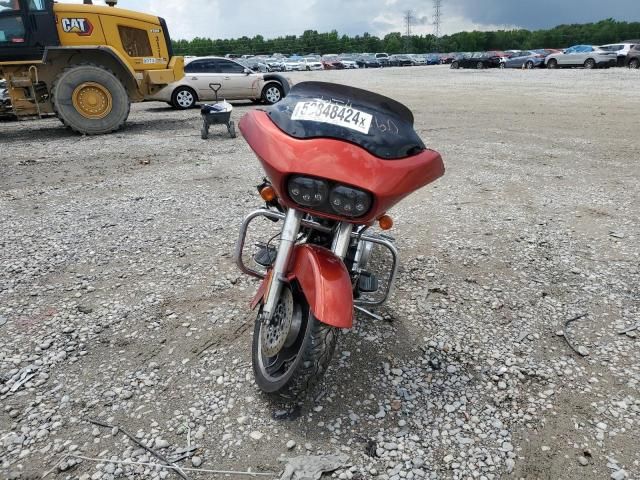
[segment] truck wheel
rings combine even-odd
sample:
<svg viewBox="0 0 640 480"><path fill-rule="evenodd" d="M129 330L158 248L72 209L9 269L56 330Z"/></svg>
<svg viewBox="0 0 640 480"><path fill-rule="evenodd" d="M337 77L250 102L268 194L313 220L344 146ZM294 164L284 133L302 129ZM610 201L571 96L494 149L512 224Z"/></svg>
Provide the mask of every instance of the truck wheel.
<svg viewBox="0 0 640 480"><path fill-rule="evenodd" d="M115 74L103 66L90 64L81 64L66 68L55 80L52 87L52 103L54 110L64 125L81 134L94 135L104 134L119 130L127 120L130 109L130 101L127 91Z"/></svg>

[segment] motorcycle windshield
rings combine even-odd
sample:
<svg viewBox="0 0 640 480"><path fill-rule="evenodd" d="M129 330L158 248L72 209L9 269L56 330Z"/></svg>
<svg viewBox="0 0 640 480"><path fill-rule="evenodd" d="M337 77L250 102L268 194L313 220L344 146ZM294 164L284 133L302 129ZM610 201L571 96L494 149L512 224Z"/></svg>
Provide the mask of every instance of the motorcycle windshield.
<svg viewBox="0 0 640 480"><path fill-rule="evenodd" d="M275 124L283 131L292 137L300 139L329 138L346 141L358 145L377 157L390 160L404 158L415 155L426 149L424 144L413 128L414 119L410 109L398 102L378 94L348 86L322 82L303 82L294 86L285 98L267 109L267 113Z"/></svg>

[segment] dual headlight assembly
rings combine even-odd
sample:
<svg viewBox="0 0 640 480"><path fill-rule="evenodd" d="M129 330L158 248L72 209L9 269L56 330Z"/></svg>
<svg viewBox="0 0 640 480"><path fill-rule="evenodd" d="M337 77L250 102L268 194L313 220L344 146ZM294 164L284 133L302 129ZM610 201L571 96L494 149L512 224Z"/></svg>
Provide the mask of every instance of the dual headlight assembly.
<svg viewBox="0 0 640 480"><path fill-rule="evenodd" d="M372 197L369 193L347 186L325 180L296 175L291 177L288 181L287 187L290 198L299 205L310 209L341 216L357 218L363 216L370 210L372 203Z"/></svg>

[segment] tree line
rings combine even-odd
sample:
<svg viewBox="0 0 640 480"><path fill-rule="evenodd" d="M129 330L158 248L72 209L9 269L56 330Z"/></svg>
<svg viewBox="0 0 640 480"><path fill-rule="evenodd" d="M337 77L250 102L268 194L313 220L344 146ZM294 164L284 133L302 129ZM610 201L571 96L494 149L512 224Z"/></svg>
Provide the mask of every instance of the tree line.
<svg viewBox="0 0 640 480"><path fill-rule="evenodd" d="M640 38L640 22L628 22L606 19L596 23L560 25L550 29L531 31L524 29L489 31L460 32L438 38L433 35L415 35L407 37L398 32L390 33L381 38L366 33L354 36L340 35L336 30L326 33L319 33L314 30L308 30L299 36L292 35L270 39L266 39L261 35L231 39L214 39L197 37L192 40L181 40L173 41L174 52L178 55L193 55L197 56L234 54L243 55L268 55L279 53L286 55L324 54L355 52L420 53L482 51L515 49L564 48L577 44L605 44Z"/></svg>

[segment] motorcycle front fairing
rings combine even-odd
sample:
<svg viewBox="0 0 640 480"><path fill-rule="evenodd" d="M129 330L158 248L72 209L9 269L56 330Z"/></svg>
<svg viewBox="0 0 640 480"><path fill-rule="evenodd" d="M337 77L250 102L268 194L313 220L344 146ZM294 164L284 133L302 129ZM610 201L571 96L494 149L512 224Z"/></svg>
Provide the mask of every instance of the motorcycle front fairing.
<svg viewBox="0 0 640 480"><path fill-rule="evenodd" d="M370 193L374 200L366 215L353 219L354 223L371 224L403 198L444 175L444 167L440 154L426 148L413 129L413 116L407 108L391 99L359 89L321 82L305 82L295 86L285 99L264 111L255 109L244 116L239 125L245 139L256 154L277 192L280 204L288 208L296 208L313 215L340 221L352 221L339 216L307 209L295 203L288 195L287 182L292 175L301 175L325 179L357 188ZM336 114L336 118L319 117L321 121L314 121L304 109L324 107ZM358 114L361 123L353 124L339 118L342 114L345 120Z"/></svg>

